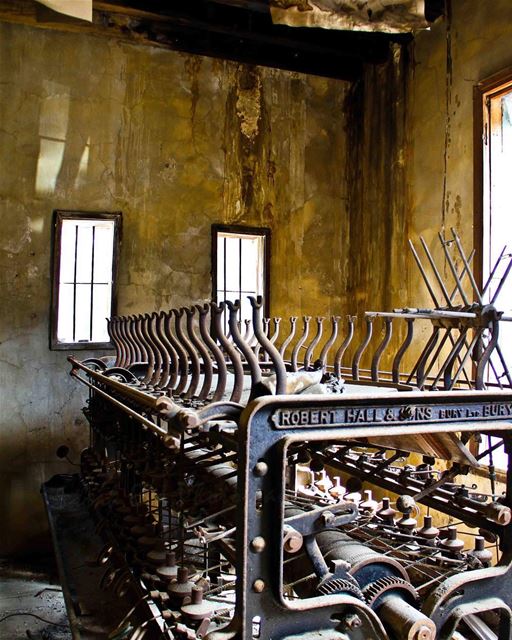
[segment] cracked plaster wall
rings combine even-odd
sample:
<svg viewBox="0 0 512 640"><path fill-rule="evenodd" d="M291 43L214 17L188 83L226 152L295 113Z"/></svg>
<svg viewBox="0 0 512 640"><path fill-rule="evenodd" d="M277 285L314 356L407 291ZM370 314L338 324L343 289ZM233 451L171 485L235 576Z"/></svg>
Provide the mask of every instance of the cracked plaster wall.
<svg viewBox="0 0 512 640"><path fill-rule="evenodd" d="M123 239L120 263L119 312L134 313L205 300L210 296L210 224L242 223L272 227L271 301L273 315L350 313L428 302L405 241L422 233L431 245L441 224L459 226L466 246L472 243L472 88L475 82L512 63L508 38L512 7L504 0L490 4L460 0L453 7L452 42L453 79L446 94L446 30L443 22L417 37L413 50L412 73L402 50L396 50L391 64L367 69L363 81L352 87L342 82L197 57L78 34L52 32L0 23L0 306L0 507L5 523L0 536L0 553L25 551L45 543L46 522L38 492L39 484L56 472L73 470L54 458L55 446L67 442L75 459L86 440L81 408L84 394L67 375L66 353L48 351L50 224L54 208L123 211ZM42 153L51 141L62 143L59 157Z"/></svg>
<svg viewBox="0 0 512 640"><path fill-rule="evenodd" d="M473 88L480 81L501 70L512 66L512 51L510 45L512 17L512 4L507 0L497 0L491 3L474 0L459 0L451 3L452 19L449 31L445 21L439 22L429 32L419 33L412 48L414 63L410 83L410 106L408 122L408 132L410 143L407 166L410 214L409 219L411 238L423 235L434 254L441 261L437 232L444 227L449 234L450 227L457 227L468 252L473 247ZM431 304L425 289L418 290L418 272L412 265L409 271L408 291L414 295L413 305Z"/></svg>
<svg viewBox="0 0 512 640"><path fill-rule="evenodd" d="M74 471L68 464L57 461L54 452L59 443L68 443L75 461L86 442L86 424L81 412L85 392L68 376L67 353L48 350L51 221L53 209L123 211L123 240L120 259L119 313L133 313L206 300L210 297L210 227L212 223L242 223L272 227L272 305L274 314L312 312L318 304L325 314L343 311L342 221L348 203L344 171L346 124L343 108L348 89L346 83L274 70L250 67L79 34L62 33L0 23L0 338L0 512L3 518L0 554L35 550L46 544L46 523L38 486L54 473Z"/></svg>

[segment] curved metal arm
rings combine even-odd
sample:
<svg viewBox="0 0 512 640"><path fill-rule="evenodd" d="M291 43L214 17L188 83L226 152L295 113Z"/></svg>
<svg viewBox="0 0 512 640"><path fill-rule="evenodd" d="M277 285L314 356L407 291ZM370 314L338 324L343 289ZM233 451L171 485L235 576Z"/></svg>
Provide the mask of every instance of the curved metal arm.
<svg viewBox="0 0 512 640"><path fill-rule="evenodd" d="M317 332L314 338L311 342L306 351L304 362L304 367L307 368L309 367L314 351L320 340L323 332L323 323L326 317L316 317L317 327Z"/></svg>
<svg viewBox="0 0 512 640"><path fill-rule="evenodd" d="M268 337L264 333L261 319L263 304L263 296L258 296L257 298L249 297L253 310L253 325L256 337L264 350L270 358L274 367L276 376L276 394L284 394L286 391L286 368L279 352Z"/></svg>
<svg viewBox="0 0 512 640"><path fill-rule="evenodd" d="M218 339L221 345L224 349L229 357L234 371L234 384L230 400L238 403L242 395L244 374L243 367L240 356L238 352L233 345L227 338L223 330L221 318L226 306L225 302L221 302L220 307L213 301L211 307L213 314L215 331Z"/></svg>
<svg viewBox="0 0 512 640"><path fill-rule="evenodd" d="M217 369L217 385L211 401L215 402L221 399L225 391L227 376L227 367L225 361L224 355L210 334L207 325L208 312L210 311L210 305L206 304L202 307L196 304L196 307L199 313L199 325L202 338L207 347L213 355L214 357Z"/></svg>
<svg viewBox="0 0 512 640"><path fill-rule="evenodd" d="M226 304L229 309L229 326L231 335L236 345L244 356L249 367L251 378L251 386L254 390L255 385L262 381L262 375L258 360L255 354L248 344L243 339L240 332L238 324L238 313L240 309L240 301L236 300L234 303L230 301L226 301Z"/></svg>
<svg viewBox="0 0 512 640"><path fill-rule="evenodd" d="M198 396L202 400L206 399L211 387L213 375L213 370L212 361L209 353L203 342L200 340L195 332L194 323L194 317L197 310L195 306L190 308L185 308L185 312L187 316L187 332L190 340L199 353L203 362L203 367L204 381Z"/></svg>
<svg viewBox="0 0 512 640"><path fill-rule="evenodd" d="M354 334L354 323L357 316L347 316L348 327L346 336L335 355L334 369L335 375L339 377L341 372L341 363L343 356L351 341Z"/></svg>
<svg viewBox="0 0 512 640"><path fill-rule="evenodd" d="M309 332L309 324L311 320L311 316L303 316L303 333L297 342L293 350L291 358L291 363L292 371L297 371L298 367L297 362L299 352L302 346L306 340Z"/></svg>

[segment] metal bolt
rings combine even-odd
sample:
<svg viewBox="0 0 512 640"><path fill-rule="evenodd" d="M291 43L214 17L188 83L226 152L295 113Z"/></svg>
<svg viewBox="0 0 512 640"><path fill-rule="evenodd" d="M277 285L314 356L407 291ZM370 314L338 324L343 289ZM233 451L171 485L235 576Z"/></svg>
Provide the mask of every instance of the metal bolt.
<svg viewBox="0 0 512 640"><path fill-rule="evenodd" d="M264 581L262 579L258 579L254 581L253 586L253 590L257 593L262 593L266 586Z"/></svg>
<svg viewBox="0 0 512 640"><path fill-rule="evenodd" d="M362 626L362 621L360 617L356 614L350 614L346 616L345 617L343 621L344 624L347 629L354 629L358 628Z"/></svg>
<svg viewBox="0 0 512 640"><path fill-rule="evenodd" d="M264 538L260 536L256 536L251 542L251 548L253 552L257 553L261 553L264 549L266 545L266 542Z"/></svg>
<svg viewBox="0 0 512 640"><path fill-rule="evenodd" d="M254 467L253 472L257 477L264 477L268 472L268 464L262 461L258 461Z"/></svg>
<svg viewBox="0 0 512 640"><path fill-rule="evenodd" d="M344 560L340 559L336 559L329 562L329 569L331 573L335 575L340 573L349 571L351 567L350 563Z"/></svg>
<svg viewBox="0 0 512 640"><path fill-rule="evenodd" d="M433 636L432 629L431 629L427 626L424 625L419 628L414 636L414 640L432 640Z"/></svg>
<svg viewBox="0 0 512 640"><path fill-rule="evenodd" d="M320 517L321 523L325 526L332 522L333 521L335 517L333 513L329 511L324 511L321 515Z"/></svg>
<svg viewBox="0 0 512 640"><path fill-rule="evenodd" d="M303 536L297 531L288 525L283 525L283 547L286 552L291 553L296 553L302 548L303 544Z"/></svg>

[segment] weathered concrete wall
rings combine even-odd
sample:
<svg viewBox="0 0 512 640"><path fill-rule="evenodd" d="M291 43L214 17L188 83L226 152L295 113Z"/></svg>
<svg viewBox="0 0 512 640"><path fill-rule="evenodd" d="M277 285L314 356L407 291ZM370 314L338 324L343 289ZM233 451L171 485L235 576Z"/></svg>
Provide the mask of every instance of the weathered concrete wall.
<svg viewBox="0 0 512 640"><path fill-rule="evenodd" d="M431 248L440 259L436 234L442 227L449 233L450 227L458 228L465 247L470 250L473 244L473 87L480 81L496 72L512 65L512 51L510 47L512 16L512 4L506 0L497 0L491 3L474 0L458 0L452 3L452 19L435 25L431 31L419 34L413 46L414 70L411 78L408 134L411 142L407 166L410 217L409 221L411 236L424 235ZM417 270L411 267L408 289L415 302L429 301L425 289L418 290Z"/></svg>
<svg viewBox="0 0 512 640"><path fill-rule="evenodd" d="M132 313L208 299L210 295L210 224L215 223L247 223L272 227L272 311L274 315L350 313L428 302L405 241L422 233L432 245L439 227L459 226L466 246L472 244L472 87L476 81L512 63L508 36L512 7L504 0L492 4L461 0L454 4L451 37L452 75L447 77L446 27L443 23L418 36L412 51L414 70L408 81L407 61L398 49L390 65L368 69L362 82L352 87L340 82L201 58L83 35L42 31L0 23L0 257L1 265L0 306L0 509L6 523L0 536L0 553L25 550L39 541L46 527L38 492L39 484L53 473L69 467L55 461L54 450L63 441L71 446L74 459L84 441L83 394L67 376L66 354L48 351L50 224L53 209L122 210L124 224L119 294L120 312ZM47 152L49 138L61 145L52 158Z"/></svg>
<svg viewBox="0 0 512 640"><path fill-rule="evenodd" d="M55 458L56 446L67 442L75 461L85 441L85 421L80 413L84 394L67 375L66 353L48 350L51 217L54 209L123 211L123 240L120 262L119 311L132 313L210 299L210 227L212 223L242 223L272 227L272 303L275 313L313 311L316 304L328 314L340 305L348 240L340 235L348 199L344 171L346 120L343 110L347 84L261 68L253 68L93 37L0 24L0 275L0 399L0 511L4 525L0 537L0 554L36 548L44 539L46 524L38 491L40 483L54 473L73 469Z"/></svg>

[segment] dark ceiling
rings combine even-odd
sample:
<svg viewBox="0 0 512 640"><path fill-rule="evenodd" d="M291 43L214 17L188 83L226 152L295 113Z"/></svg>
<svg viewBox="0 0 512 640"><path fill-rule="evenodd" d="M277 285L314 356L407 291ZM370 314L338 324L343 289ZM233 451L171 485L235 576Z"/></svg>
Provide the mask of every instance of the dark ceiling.
<svg viewBox="0 0 512 640"><path fill-rule="evenodd" d="M361 74L364 64L377 64L386 61L390 54L390 43L406 43L412 40L413 35L375 33L280 26L272 23L268 0L108 0L104 2L94 0L95 19L107 21L121 12L130 18L124 28L141 35L147 40L175 49L209 56L350 80L356 79ZM444 0L426 0L426 18L430 23L443 14Z"/></svg>

